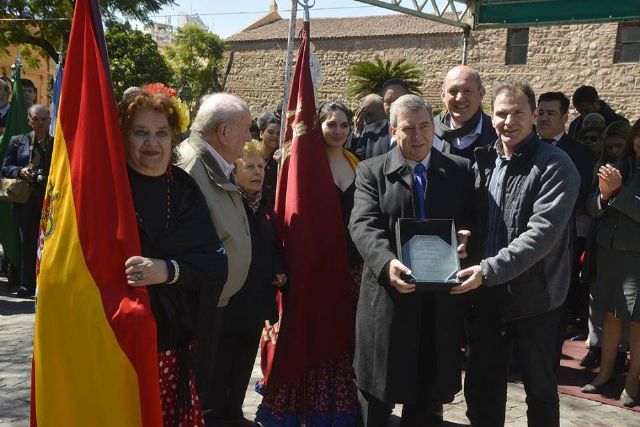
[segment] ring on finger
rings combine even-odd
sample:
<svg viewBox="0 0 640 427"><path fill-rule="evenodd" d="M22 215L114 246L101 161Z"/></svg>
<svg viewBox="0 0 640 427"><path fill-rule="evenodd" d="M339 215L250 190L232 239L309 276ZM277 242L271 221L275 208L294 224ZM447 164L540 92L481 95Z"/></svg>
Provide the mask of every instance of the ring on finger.
<svg viewBox="0 0 640 427"><path fill-rule="evenodd" d="M137 272L135 278L136 276L136 280L139 281L143 280L144 276L143 276L142 272Z"/></svg>

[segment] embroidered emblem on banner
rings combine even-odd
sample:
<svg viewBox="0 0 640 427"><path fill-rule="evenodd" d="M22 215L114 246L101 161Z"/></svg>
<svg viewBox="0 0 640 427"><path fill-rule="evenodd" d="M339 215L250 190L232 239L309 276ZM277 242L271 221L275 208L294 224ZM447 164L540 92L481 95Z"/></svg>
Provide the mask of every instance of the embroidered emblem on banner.
<svg viewBox="0 0 640 427"><path fill-rule="evenodd" d="M55 230L56 226L56 221L54 217L55 211L55 207L54 203L59 197L59 192L54 192L55 186L50 176L48 183L47 189L43 204L40 220L38 239L36 266L36 274L39 274L40 263L42 256L45 240L51 236Z"/></svg>
<svg viewBox="0 0 640 427"><path fill-rule="evenodd" d="M302 121L293 124L293 137L294 139L304 135L307 133L307 128L306 124Z"/></svg>
<svg viewBox="0 0 640 427"><path fill-rule="evenodd" d="M56 227L55 212L55 207L54 203L59 197L59 193L54 191L56 186L49 180L47 191L43 204L40 223L41 232L45 240L49 238L54 232Z"/></svg>

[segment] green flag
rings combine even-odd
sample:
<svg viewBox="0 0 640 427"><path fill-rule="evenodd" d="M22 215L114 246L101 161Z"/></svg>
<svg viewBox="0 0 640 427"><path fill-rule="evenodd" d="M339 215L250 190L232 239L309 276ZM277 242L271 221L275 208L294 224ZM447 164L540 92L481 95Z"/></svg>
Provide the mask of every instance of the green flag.
<svg viewBox="0 0 640 427"><path fill-rule="evenodd" d="M0 138L0 159L4 159L10 140L13 136L32 131L27 122L27 112L23 97L21 78L21 68L18 64L13 75L13 80L12 97L3 135ZM13 218L11 211L11 203L5 202L0 202L0 243L2 244L5 255L14 266L18 269L20 265L20 241L17 226Z"/></svg>

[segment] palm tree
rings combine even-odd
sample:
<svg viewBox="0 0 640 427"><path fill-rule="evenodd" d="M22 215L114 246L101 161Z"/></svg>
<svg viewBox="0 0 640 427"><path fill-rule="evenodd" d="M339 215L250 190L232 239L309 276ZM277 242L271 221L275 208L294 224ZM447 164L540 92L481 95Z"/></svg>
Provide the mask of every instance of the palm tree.
<svg viewBox="0 0 640 427"><path fill-rule="evenodd" d="M393 63L389 60L384 61L377 56L373 61L360 61L355 63L350 67L349 72L351 79L347 89L348 95L358 99L363 97L371 93L379 93L382 86L385 81L391 78L398 78L407 82L412 92L419 93L419 88L423 74L414 64L410 63L405 59L401 59Z"/></svg>

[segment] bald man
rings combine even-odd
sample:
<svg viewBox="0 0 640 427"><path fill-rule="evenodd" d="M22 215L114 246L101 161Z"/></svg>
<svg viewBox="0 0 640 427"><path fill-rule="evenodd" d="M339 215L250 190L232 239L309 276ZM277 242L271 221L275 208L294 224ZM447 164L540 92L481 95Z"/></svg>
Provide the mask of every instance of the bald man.
<svg viewBox="0 0 640 427"><path fill-rule="evenodd" d="M391 136L389 126L389 113L391 104L398 98L403 95L411 93L410 87L406 81L396 78L391 78L383 83L380 94L382 101L384 114L383 118L368 125L363 129L361 135L352 138L347 145L347 149L351 151L362 160L366 159L387 153L395 144Z"/></svg>
<svg viewBox="0 0 640 427"><path fill-rule="evenodd" d="M458 155L474 161L473 152L475 148L495 143L497 136L491 122L491 118L482 112L482 103L485 93L479 73L475 70L465 65L460 65L449 70L445 77L441 97L447 110L435 118L435 129L436 137L444 144L443 151Z"/></svg>
<svg viewBox="0 0 640 427"><path fill-rule="evenodd" d="M383 101L383 98L377 94L373 93L364 97L359 107L356 111L354 118L354 136L359 136L362 132L365 126L386 119Z"/></svg>

